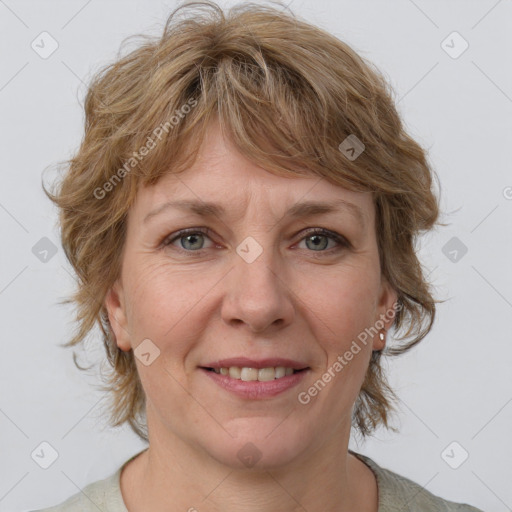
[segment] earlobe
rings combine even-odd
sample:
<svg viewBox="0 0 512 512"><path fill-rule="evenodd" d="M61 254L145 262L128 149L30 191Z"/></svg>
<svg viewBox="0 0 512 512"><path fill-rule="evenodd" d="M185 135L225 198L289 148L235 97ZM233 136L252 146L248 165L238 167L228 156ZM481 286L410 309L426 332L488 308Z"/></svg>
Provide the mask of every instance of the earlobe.
<svg viewBox="0 0 512 512"><path fill-rule="evenodd" d="M130 338L128 333L127 316L122 287L117 280L112 287L108 291L105 297L104 304L107 310L110 325L115 336L117 346L124 351L128 351L131 349L130 342Z"/></svg>
<svg viewBox="0 0 512 512"><path fill-rule="evenodd" d="M398 296L397 292L384 277L382 281L381 294L378 310L379 314L378 318L376 318L375 327L378 331L378 335L374 336L373 350L383 350L386 344L387 333L393 324L395 319Z"/></svg>

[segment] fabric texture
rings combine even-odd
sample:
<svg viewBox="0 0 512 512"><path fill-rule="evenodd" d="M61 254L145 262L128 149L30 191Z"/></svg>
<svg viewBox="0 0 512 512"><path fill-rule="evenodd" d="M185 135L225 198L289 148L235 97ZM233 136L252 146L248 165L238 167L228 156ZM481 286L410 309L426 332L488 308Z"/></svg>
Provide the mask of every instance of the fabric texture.
<svg viewBox="0 0 512 512"><path fill-rule="evenodd" d="M484 512L470 505L451 502L435 496L417 484L408 479L380 466L368 457L349 450L353 455L363 462L372 470L376 477L378 489L378 512ZM140 452L127 460L114 474L104 479L94 482L88 485L80 492L72 496L59 505L31 512L128 512L122 497L120 486L120 477L123 467L140 453Z"/></svg>

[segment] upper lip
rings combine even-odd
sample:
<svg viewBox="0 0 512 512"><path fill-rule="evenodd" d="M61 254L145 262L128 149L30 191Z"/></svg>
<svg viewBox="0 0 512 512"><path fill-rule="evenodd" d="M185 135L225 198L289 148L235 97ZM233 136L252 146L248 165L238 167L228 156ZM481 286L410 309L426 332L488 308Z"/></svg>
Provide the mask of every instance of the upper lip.
<svg viewBox="0 0 512 512"><path fill-rule="evenodd" d="M252 359L244 357L234 357L236 358L223 359L209 363L203 366L205 368L212 368L217 369L221 368L238 367L242 368L243 367L259 369L263 368L278 367L286 367L298 370L308 368L308 365L294 360L283 358L276 358Z"/></svg>

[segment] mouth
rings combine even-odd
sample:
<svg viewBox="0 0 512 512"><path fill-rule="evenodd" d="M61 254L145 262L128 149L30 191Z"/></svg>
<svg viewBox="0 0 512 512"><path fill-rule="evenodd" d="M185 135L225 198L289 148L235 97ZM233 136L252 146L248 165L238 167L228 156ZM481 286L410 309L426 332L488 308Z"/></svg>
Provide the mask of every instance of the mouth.
<svg viewBox="0 0 512 512"><path fill-rule="evenodd" d="M205 370L237 380L246 381L244 382L255 381L263 382L277 380L307 370L308 368L295 369L295 368L281 366L260 368L246 367L231 366L229 367L201 367Z"/></svg>
<svg viewBox="0 0 512 512"><path fill-rule="evenodd" d="M305 377L312 368L300 362L281 358L270 358L259 360L250 359L243 357L238 357L212 362L198 368L208 377L210 381L228 392L246 400L269 399L281 394L297 386Z"/></svg>

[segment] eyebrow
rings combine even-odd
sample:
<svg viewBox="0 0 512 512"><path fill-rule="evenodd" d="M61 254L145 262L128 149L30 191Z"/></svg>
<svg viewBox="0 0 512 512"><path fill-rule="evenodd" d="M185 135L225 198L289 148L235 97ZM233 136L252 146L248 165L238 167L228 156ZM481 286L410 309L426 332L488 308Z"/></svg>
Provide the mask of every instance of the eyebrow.
<svg viewBox="0 0 512 512"><path fill-rule="evenodd" d="M357 205L339 198L338 200L326 202L310 201L301 202L294 205L286 211L284 215L295 218L299 218L316 215L345 211L352 215L363 227L366 227L365 216L362 209ZM222 205L211 202L196 200L175 200L166 202L160 205L145 216L143 223L147 223L152 218L171 208L188 211L203 217L221 217L226 214L226 210Z"/></svg>

